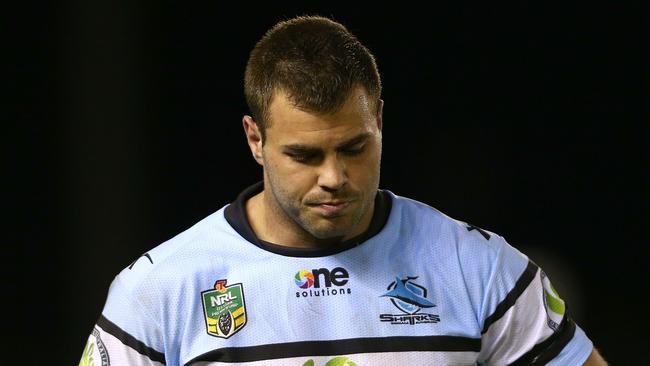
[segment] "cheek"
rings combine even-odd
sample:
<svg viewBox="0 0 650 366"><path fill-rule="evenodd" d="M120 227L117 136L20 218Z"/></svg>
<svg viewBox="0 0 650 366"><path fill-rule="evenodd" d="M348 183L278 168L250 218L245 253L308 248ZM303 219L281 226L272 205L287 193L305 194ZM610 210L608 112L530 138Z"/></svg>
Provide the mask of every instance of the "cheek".
<svg viewBox="0 0 650 366"><path fill-rule="evenodd" d="M295 170L292 166L283 155L275 153L265 153L265 169L269 170L276 180L285 180L291 175L295 174Z"/></svg>
<svg viewBox="0 0 650 366"><path fill-rule="evenodd" d="M267 172L275 185L282 189L283 192L292 193L291 195L300 195L300 192L307 191L310 189L310 185L313 181L313 171L307 167L281 159L280 160L272 159L266 163Z"/></svg>
<svg viewBox="0 0 650 366"><path fill-rule="evenodd" d="M359 166L354 169L349 171L348 175L348 179L349 183L351 189L361 192L365 192L371 190L376 184L378 176L378 172L376 168L367 164Z"/></svg>
<svg viewBox="0 0 650 366"><path fill-rule="evenodd" d="M297 185L302 183L310 177L313 173L312 169L305 165L297 164L287 160L273 166L276 173L276 175L280 175L280 179L289 183L287 184L293 184Z"/></svg>
<svg viewBox="0 0 650 366"><path fill-rule="evenodd" d="M350 170L350 177L358 181L374 181L379 173L380 159L380 154L377 150L371 154L370 153L366 159L361 159L353 163Z"/></svg>

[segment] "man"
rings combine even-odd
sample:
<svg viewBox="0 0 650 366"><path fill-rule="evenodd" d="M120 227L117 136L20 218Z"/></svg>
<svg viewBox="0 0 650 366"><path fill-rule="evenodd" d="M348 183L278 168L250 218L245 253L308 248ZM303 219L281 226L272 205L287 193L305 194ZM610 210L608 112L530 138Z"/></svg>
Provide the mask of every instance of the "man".
<svg viewBox="0 0 650 366"><path fill-rule="evenodd" d="M378 189L382 140L382 118L381 81L373 55L342 25L322 17L299 17L278 23L254 47L245 72L245 92L251 115L243 117L244 132L254 158L262 167L264 180L241 193L237 200L139 258L115 278L105 306L83 354L81 364L109 365L214 365L234 363L256 365L584 365L605 365L586 335L567 315L565 305L542 270L498 235L450 218L427 205Z"/></svg>

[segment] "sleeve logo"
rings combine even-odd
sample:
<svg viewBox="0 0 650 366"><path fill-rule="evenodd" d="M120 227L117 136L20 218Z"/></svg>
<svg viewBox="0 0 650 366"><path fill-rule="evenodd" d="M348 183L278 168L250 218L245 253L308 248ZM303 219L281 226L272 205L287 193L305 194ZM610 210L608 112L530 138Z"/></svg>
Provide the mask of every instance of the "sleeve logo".
<svg viewBox="0 0 650 366"><path fill-rule="evenodd" d="M341 356L328 360L325 366L356 366L358 365L347 357ZM303 366L314 366L316 365L313 359L310 359L303 364Z"/></svg>
<svg viewBox="0 0 650 366"><path fill-rule="evenodd" d="M566 311L566 306L564 301L560 297L558 293L552 285L549 279L543 271L541 271L541 278L543 286L543 298L547 316L547 322L550 328L557 331L561 323Z"/></svg>
<svg viewBox="0 0 650 366"><path fill-rule="evenodd" d="M238 283L226 286L227 280L222 279L215 282L214 289L201 292L201 294L207 331L208 334L222 338L228 338L243 328L247 321L243 288L242 284Z"/></svg>
<svg viewBox="0 0 650 366"><path fill-rule="evenodd" d="M78 366L110 366L110 361L108 353L104 344L100 337L99 329L94 328L92 333L83 352L81 359Z"/></svg>

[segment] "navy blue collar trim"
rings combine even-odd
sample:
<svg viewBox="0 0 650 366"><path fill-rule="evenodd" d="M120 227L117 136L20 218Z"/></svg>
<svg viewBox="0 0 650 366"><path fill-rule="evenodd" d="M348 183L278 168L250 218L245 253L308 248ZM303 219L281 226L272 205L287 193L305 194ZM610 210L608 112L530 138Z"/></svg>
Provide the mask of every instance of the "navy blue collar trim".
<svg viewBox="0 0 650 366"><path fill-rule="evenodd" d="M392 200L389 194L379 189L375 199L375 207L370 225L366 231L360 235L354 238L345 241L326 249L313 249L293 248L260 240L255 234L251 227L246 214L245 205L246 201L263 190L263 182L259 182L243 190L234 202L227 206L224 214L227 221L240 235L248 241L265 250L278 254L294 257L321 257L335 254L357 246L379 233L385 225L389 217L392 206Z"/></svg>

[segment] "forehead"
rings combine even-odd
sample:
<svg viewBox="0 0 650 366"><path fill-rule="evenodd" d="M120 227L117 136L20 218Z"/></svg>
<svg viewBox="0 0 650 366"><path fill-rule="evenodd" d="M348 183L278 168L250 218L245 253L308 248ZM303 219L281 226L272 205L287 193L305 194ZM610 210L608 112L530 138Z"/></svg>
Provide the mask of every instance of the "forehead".
<svg viewBox="0 0 650 366"><path fill-rule="evenodd" d="M371 132L376 123L375 103L371 100L364 88L355 88L341 108L337 111L330 113L323 113L313 112L298 108L288 97L286 93L282 91L276 92L269 108L269 126L266 131L267 142L274 140L284 143L288 140L300 139L305 141L289 141L292 142L309 143L309 139L322 140L325 136L331 139L346 138L359 133Z"/></svg>

